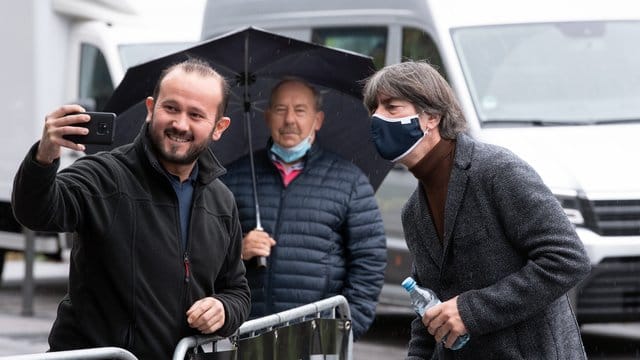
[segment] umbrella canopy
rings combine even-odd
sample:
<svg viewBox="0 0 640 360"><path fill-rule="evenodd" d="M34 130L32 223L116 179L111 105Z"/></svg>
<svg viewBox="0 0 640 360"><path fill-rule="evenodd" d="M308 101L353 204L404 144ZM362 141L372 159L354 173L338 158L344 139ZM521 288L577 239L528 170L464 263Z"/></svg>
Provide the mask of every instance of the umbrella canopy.
<svg viewBox="0 0 640 360"><path fill-rule="evenodd" d="M264 110L267 105L272 87L284 77L291 76L302 78L317 88L323 96L324 123L316 138L321 147L335 152L357 165L368 177L375 190L393 165L379 156L370 138L369 116L362 103L362 81L373 73L374 65L370 57L289 38L255 28L249 27L201 43L185 50L130 68L103 110L119 114L116 124L114 144L109 147L93 145L87 147L87 152L95 152L131 142L138 133L146 113L143 102L146 97L151 95L157 79L164 68L192 57L197 57L209 62L213 68L228 80L231 87L231 95L226 115L233 121L219 141L212 144L213 151L223 164L228 164L251 151L264 148L270 135L263 117Z"/></svg>

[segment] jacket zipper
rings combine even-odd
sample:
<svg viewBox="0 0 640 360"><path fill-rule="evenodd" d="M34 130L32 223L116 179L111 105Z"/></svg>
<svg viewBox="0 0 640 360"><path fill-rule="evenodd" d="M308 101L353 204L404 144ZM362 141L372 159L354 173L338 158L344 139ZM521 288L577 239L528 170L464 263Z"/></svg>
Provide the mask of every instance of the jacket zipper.
<svg viewBox="0 0 640 360"><path fill-rule="evenodd" d="M278 301L271 294L273 286L274 278L274 272L270 270L267 274L265 284L265 292L267 299L265 299L265 306L268 314L274 312L275 304ZM273 236L277 239L279 235L280 231L281 223L281 215L284 204L286 197L287 191L287 187L282 186L282 190L280 194L280 202L274 224L273 232L274 233L270 235ZM277 251L277 246L271 248L272 259L269 262L269 267L273 266L275 259L275 255ZM288 185L291 186L291 183Z"/></svg>
<svg viewBox="0 0 640 360"><path fill-rule="evenodd" d="M185 252L183 258L184 267L185 271L185 275L184 282L189 284L190 280L191 273L190 268L190 262L188 252Z"/></svg>

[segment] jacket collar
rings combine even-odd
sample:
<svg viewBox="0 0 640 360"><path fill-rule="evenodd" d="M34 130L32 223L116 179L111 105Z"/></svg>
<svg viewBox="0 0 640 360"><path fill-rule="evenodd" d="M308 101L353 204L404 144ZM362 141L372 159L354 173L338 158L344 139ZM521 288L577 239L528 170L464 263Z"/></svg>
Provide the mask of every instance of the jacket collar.
<svg viewBox="0 0 640 360"><path fill-rule="evenodd" d="M198 158L198 180L200 183L207 184L226 173L226 170L215 156L209 146L200 155ZM154 170L162 174L164 171L153 149L148 133L149 123L145 122L134 141L134 146L140 153L144 155Z"/></svg>
<svg viewBox="0 0 640 360"><path fill-rule="evenodd" d="M447 198L445 206L444 219L444 239L445 249L444 247L445 259L451 243L454 225L463 200L468 181L469 175L467 171L470 167L475 143L471 138L462 133L457 136L457 141L454 158L454 165L452 168L449 182Z"/></svg>
<svg viewBox="0 0 640 360"><path fill-rule="evenodd" d="M467 170L471 164L471 161L475 144L475 141L467 135L461 132L457 137L457 145L455 151L454 164L461 169Z"/></svg>

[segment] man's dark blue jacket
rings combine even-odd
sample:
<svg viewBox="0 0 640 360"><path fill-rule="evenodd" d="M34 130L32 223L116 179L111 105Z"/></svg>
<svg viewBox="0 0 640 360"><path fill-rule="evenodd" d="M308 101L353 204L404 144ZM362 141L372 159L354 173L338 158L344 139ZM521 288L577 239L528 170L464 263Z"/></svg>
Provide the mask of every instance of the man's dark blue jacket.
<svg viewBox="0 0 640 360"><path fill-rule="evenodd" d="M374 196L374 192L367 178L357 166L333 153L324 150L314 144L307 154L304 170L285 188L279 173L266 150L256 152L254 159L256 171L259 207L262 226L278 243L272 248L266 270L257 269L254 262L247 262L247 274L252 296L252 306L251 317L258 317L278 312L340 294L348 300L353 321L353 332L355 340L368 329L374 318L377 301L383 283L386 264L386 240L381 216ZM251 231L256 225L256 220L249 160L248 155L228 166L228 172L222 179L234 194L238 206L243 233Z"/></svg>

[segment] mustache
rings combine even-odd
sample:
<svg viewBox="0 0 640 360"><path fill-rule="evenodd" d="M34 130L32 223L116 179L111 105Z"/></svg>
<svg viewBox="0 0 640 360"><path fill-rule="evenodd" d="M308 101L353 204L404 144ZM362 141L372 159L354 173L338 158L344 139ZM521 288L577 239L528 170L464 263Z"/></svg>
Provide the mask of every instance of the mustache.
<svg viewBox="0 0 640 360"><path fill-rule="evenodd" d="M288 126L281 128L277 131L280 135L284 135L293 134L298 135L300 134L300 130L296 127L294 126Z"/></svg>

